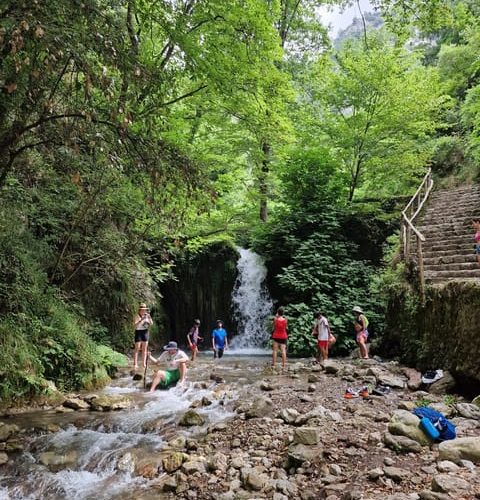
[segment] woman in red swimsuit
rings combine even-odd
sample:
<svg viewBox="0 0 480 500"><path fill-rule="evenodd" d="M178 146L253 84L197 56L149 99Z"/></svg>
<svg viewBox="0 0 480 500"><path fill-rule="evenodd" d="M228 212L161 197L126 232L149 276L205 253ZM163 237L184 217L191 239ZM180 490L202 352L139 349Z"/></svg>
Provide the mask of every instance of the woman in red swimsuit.
<svg viewBox="0 0 480 500"><path fill-rule="evenodd" d="M288 320L283 315L283 308L279 308L273 321L273 325L274 329L272 336L273 343L272 350L272 367L276 367L277 353L279 347L280 347L282 359L282 371L285 371L286 367L286 345L288 336L287 333L287 328Z"/></svg>

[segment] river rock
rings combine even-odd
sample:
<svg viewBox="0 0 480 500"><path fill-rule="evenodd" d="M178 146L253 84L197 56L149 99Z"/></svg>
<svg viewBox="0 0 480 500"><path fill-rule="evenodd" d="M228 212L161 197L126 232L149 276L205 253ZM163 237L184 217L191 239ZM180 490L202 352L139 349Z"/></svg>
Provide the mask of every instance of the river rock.
<svg viewBox="0 0 480 500"><path fill-rule="evenodd" d="M8 457L7 453L4 452L0 452L0 466L6 464L8 461Z"/></svg>
<svg viewBox="0 0 480 500"><path fill-rule="evenodd" d="M185 460L188 459L188 455L178 451L174 451L169 453L162 458L162 467L166 472L171 473L179 469L182 465Z"/></svg>
<svg viewBox="0 0 480 500"><path fill-rule="evenodd" d="M228 466L228 459L226 455L220 452L216 452L208 461L208 467L210 471L219 471L224 472L227 470Z"/></svg>
<svg viewBox="0 0 480 500"><path fill-rule="evenodd" d="M432 490L438 492L450 494L454 498L458 498L462 496L466 491L470 490L470 484L462 478L447 474L435 474L432 480Z"/></svg>
<svg viewBox="0 0 480 500"><path fill-rule="evenodd" d="M456 403L455 407L459 415L465 418L470 419L474 419L479 420L480 418L480 409L477 405L473 404L465 403Z"/></svg>
<svg viewBox="0 0 480 500"><path fill-rule="evenodd" d="M70 397L65 400L62 405L63 406L67 408L70 408L74 410L86 410L90 409L90 405L85 401L83 399L72 397Z"/></svg>
<svg viewBox="0 0 480 500"><path fill-rule="evenodd" d="M173 474L172 476L168 476L162 480L161 487L162 491L167 492L176 492L178 485L176 477Z"/></svg>
<svg viewBox="0 0 480 500"><path fill-rule="evenodd" d="M397 483L399 483L408 478L410 474L410 472L404 469L397 467L389 466L391 467L384 467L384 472L386 476L390 478Z"/></svg>
<svg viewBox="0 0 480 500"><path fill-rule="evenodd" d="M19 432L19 427L15 424L5 424L1 422L0 423L0 442L3 442L13 435Z"/></svg>
<svg viewBox="0 0 480 500"><path fill-rule="evenodd" d="M439 458L442 460L448 460L457 463L461 460L470 460L475 463L480 463L480 437L477 436L473 437L468 437L458 438L440 443L439 448Z"/></svg>
<svg viewBox="0 0 480 500"><path fill-rule="evenodd" d="M431 490L426 490L419 492L419 498L422 500L450 500L453 498L449 495L444 493L429 491Z"/></svg>
<svg viewBox="0 0 480 500"><path fill-rule="evenodd" d="M386 432L383 438L385 445L396 452L407 453L411 452L416 453L422 452L422 446L416 441L405 436L399 435L393 435L387 432Z"/></svg>
<svg viewBox="0 0 480 500"><path fill-rule="evenodd" d="M407 385L408 389L415 391L419 389L422 383L421 377L422 377L421 373L418 371L412 368L404 367L402 370L403 374L408 378Z"/></svg>
<svg viewBox="0 0 480 500"><path fill-rule="evenodd" d="M335 361L330 359L329 359L322 361L322 365L326 374L334 374L338 373L341 369L342 365Z"/></svg>
<svg viewBox="0 0 480 500"><path fill-rule="evenodd" d="M375 481L380 477L385 475L385 474L384 470L380 467L378 467L373 469L372 469L367 472L367 476L370 480Z"/></svg>
<svg viewBox="0 0 480 500"><path fill-rule="evenodd" d="M431 441L429 439L419 426L420 419L415 415L405 410L396 410L393 415L388 427L389 432L394 435L401 435L412 439L422 445L429 445Z"/></svg>
<svg viewBox="0 0 480 500"><path fill-rule="evenodd" d="M178 436L168 441L168 446L171 448L177 449L182 449L186 448L186 446L187 440L185 436Z"/></svg>
<svg viewBox="0 0 480 500"><path fill-rule="evenodd" d="M254 468L254 469L247 473L245 477L244 483L247 488L251 490L258 491L262 490L265 487L268 480L268 476L261 471L261 469Z"/></svg>
<svg viewBox="0 0 480 500"><path fill-rule="evenodd" d="M293 466L298 466L302 464L306 461L311 462L318 458L322 458L323 454L323 449L318 445L314 447L303 445L305 444L291 444L288 450L288 455L289 463Z"/></svg>
<svg viewBox="0 0 480 500"><path fill-rule="evenodd" d="M380 384L394 388L404 388L405 386L405 380L402 378L389 373L379 373L377 377L376 376L377 380Z"/></svg>
<svg viewBox="0 0 480 500"><path fill-rule="evenodd" d="M452 462L447 460L443 460L443 461L438 462L437 467L438 471L442 473L456 472L459 468L459 466Z"/></svg>
<svg viewBox="0 0 480 500"><path fill-rule="evenodd" d="M134 474L148 479L152 479L158 476L159 471L163 469L163 465L162 462L164 455L156 453L152 453L147 456L140 459L136 461Z"/></svg>
<svg viewBox="0 0 480 500"><path fill-rule="evenodd" d="M260 389L264 391L271 391L275 388L267 381L262 381L260 384Z"/></svg>
<svg viewBox="0 0 480 500"><path fill-rule="evenodd" d="M102 395L97 398L93 399L91 403L91 408L96 411L101 411L105 412L122 410L130 408L132 405L132 401L128 398L124 396L120 395Z"/></svg>
<svg viewBox="0 0 480 500"><path fill-rule="evenodd" d="M448 418L454 416L456 412L455 408L442 402L438 402L434 403L430 403L428 406L433 409L443 414Z"/></svg>
<svg viewBox="0 0 480 500"><path fill-rule="evenodd" d="M204 424L205 423L205 419L199 414L193 410L188 410L182 417L179 422L179 425L188 427L191 426L200 426Z"/></svg>
<svg viewBox="0 0 480 500"><path fill-rule="evenodd" d="M434 394L442 395L450 393L454 388L456 384L455 380L452 375L448 371L444 371L444 375L442 378L430 385L429 390L428 388L429 393Z"/></svg>
<svg viewBox="0 0 480 500"><path fill-rule="evenodd" d="M246 418L255 418L264 417L270 414L272 410L273 404L272 399L265 397L256 397L252 403L247 409L245 413Z"/></svg>
<svg viewBox="0 0 480 500"><path fill-rule="evenodd" d="M206 465L205 461L201 461L198 458L194 460L190 460L182 464L182 470L185 474L189 475L193 474L197 472L205 472L206 470Z"/></svg>
<svg viewBox="0 0 480 500"><path fill-rule="evenodd" d="M294 434L294 443L298 443L306 445L316 445L320 440L321 433L319 427L309 427L303 426L305 427L300 427L295 429Z"/></svg>
<svg viewBox="0 0 480 500"><path fill-rule="evenodd" d="M48 467L53 471L57 471L67 467L72 468L76 464L77 458L77 453L75 450L71 450L63 454L61 454L55 451L49 451L41 453L39 457L39 462L44 465Z"/></svg>
<svg viewBox="0 0 480 500"><path fill-rule="evenodd" d="M128 452L121 456L117 462L117 469L123 472L126 472L131 474L134 472L135 468L135 459L133 454L129 452Z"/></svg>
<svg viewBox="0 0 480 500"><path fill-rule="evenodd" d="M280 411L278 417L281 419L286 423L290 425L295 423L300 414L296 409L290 408L285 408Z"/></svg>

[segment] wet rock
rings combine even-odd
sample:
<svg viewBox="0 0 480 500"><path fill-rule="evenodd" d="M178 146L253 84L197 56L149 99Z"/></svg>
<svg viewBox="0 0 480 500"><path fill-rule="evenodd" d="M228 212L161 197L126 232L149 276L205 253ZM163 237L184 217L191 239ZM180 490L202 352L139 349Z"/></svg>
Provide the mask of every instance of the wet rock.
<svg viewBox="0 0 480 500"><path fill-rule="evenodd" d="M290 425L294 424L299 416L300 416L300 414L296 409L290 408L286 408L282 410L281 410L278 416L281 419L286 423Z"/></svg>
<svg viewBox="0 0 480 500"><path fill-rule="evenodd" d="M404 367L402 370L403 374L407 377L407 388L413 391L418 390L422 383L421 378L421 373L415 369L411 368Z"/></svg>
<svg viewBox="0 0 480 500"><path fill-rule="evenodd" d="M44 465L48 467L53 471L57 471L67 467L73 468L76 463L77 459L77 453L75 450L71 450L64 454L61 454L54 451L49 451L41 453L39 457L39 462Z"/></svg>
<svg viewBox="0 0 480 500"><path fill-rule="evenodd" d="M165 455L162 459L162 467L166 472L171 473L179 469L183 465L184 461L188 459L188 455L181 452L172 452Z"/></svg>
<svg viewBox="0 0 480 500"><path fill-rule="evenodd" d="M7 453L4 452L0 452L0 466L6 464L8 461L8 457Z"/></svg>
<svg viewBox="0 0 480 500"><path fill-rule="evenodd" d="M291 444L288 450L288 454L289 464L294 467L302 464L307 461L311 462L323 456L323 451L322 447L318 445L314 447L303 445L305 444Z"/></svg>
<svg viewBox="0 0 480 500"><path fill-rule="evenodd" d="M429 439L421 429L419 426L420 419L416 415L404 410L396 410L393 415L388 427L389 432L394 435L398 435L405 436L417 442L422 445L429 445L431 441Z"/></svg>
<svg viewBox="0 0 480 500"><path fill-rule="evenodd" d="M470 490L470 484L462 478L447 474L438 474L433 477L432 482L432 490L436 492L446 493L449 494L455 498L461 497L465 492Z"/></svg>
<svg viewBox="0 0 480 500"><path fill-rule="evenodd" d="M199 414L193 410L188 410L182 417L179 422L179 425L188 427L191 426L200 426L204 424L205 423L205 419Z"/></svg>
<svg viewBox="0 0 480 500"><path fill-rule="evenodd" d="M308 375L307 382L310 383L315 383L319 381L319 377L313 374L309 374L311 375Z"/></svg>
<svg viewBox="0 0 480 500"><path fill-rule="evenodd" d="M210 379L217 383L225 383L225 380L220 376L214 373L211 373L209 377Z"/></svg>
<svg viewBox="0 0 480 500"><path fill-rule="evenodd" d="M153 453L150 455L137 460L135 467L134 474L145 478L150 479L154 478L158 476L163 467L162 462L164 455L160 454L155 454Z"/></svg>
<svg viewBox="0 0 480 500"><path fill-rule="evenodd" d="M479 420L480 418L480 409L477 405L473 404L465 403L456 403L455 407L459 415L465 418L470 419L474 419Z"/></svg>
<svg viewBox="0 0 480 500"><path fill-rule="evenodd" d="M477 436L473 437L468 437L458 438L440 443L439 448L439 458L442 460L448 460L457 463L462 459L469 460L475 463L480 463L480 437Z"/></svg>
<svg viewBox="0 0 480 500"><path fill-rule="evenodd" d="M393 435L387 432L386 432L383 438L383 440L386 446L395 451L401 453L407 453L411 452L416 453L422 453L422 446L416 441L405 436L399 435Z"/></svg>
<svg viewBox="0 0 480 500"><path fill-rule="evenodd" d="M433 409L440 412L446 416L448 419L448 417L452 417L456 412L454 407L441 402L438 402L434 403L430 403L428 406Z"/></svg>
<svg viewBox="0 0 480 500"><path fill-rule="evenodd" d="M411 401L400 401L398 405L398 409L406 410L407 411L411 411L416 408L416 406L415 402Z"/></svg>
<svg viewBox="0 0 480 500"><path fill-rule="evenodd" d="M397 483L399 483L405 480L409 477L410 473L406 470L398 467L389 466L391 467L386 466L388 467L384 467L384 472L386 476L390 478Z"/></svg>
<svg viewBox="0 0 480 500"><path fill-rule="evenodd" d="M70 408L74 410L86 410L90 409L90 405L85 401L84 400L79 398L71 397L72 398L67 398L63 403L62 405L67 408Z"/></svg>
<svg viewBox="0 0 480 500"><path fill-rule="evenodd" d="M447 394L452 392L455 387L456 383L454 378L448 371L444 371L444 375L442 378L430 385L429 390L428 388L429 393L442 395Z"/></svg>
<svg viewBox="0 0 480 500"><path fill-rule="evenodd" d="M102 395L97 398L93 399L91 403L91 408L96 411L101 411L105 412L122 410L130 408L132 405L132 401L125 396L117 395Z"/></svg>
<svg viewBox="0 0 480 500"><path fill-rule="evenodd" d="M419 493L419 496L421 500L451 500L451 499L450 495L442 493L437 492L433 492L429 490L424 490Z"/></svg>
<svg viewBox="0 0 480 500"><path fill-rule="evenodd" d="M13 435L19 432L19 427L15 424L5 424L1 422L0 423L0 442L4 442L5 441Z"/></svg>
<svg viewBox="0 0 480 500"><path fill-rule="evenodd" d="M443 460L438 463L437 466L439 472L444 473L454 472L458 470L459 466L452 462L447 460Z"/></svg>
<svg viewBox="0 0 480 500"><path fill-rule="evenodd" d="M318 427L300 427L295 429L294 434L294 443L298 443L306 445L313 445L317 444L320 440L321 432Z"/></svg>
<svg viewBox="0 0 480 500"><path fill-rule="evenodd" d="M126 453L120 457L117 463L117 469L123 472L126 472L131 474L134 472L135 468L135 459L133 454L129 452Z"/></svg>
<svg viewBox="0 0 480 500"><path fill-rule="evenodd" d="M205 396L203 398L202 396L201 404L203 407L208 406L209 406L213 403L212 402L210 399Z"/></svg>
<svg viewBox="0 0 480 500"><path fill-rule="evenodd" d="M71 408L68 408L63 406L59 406L55 408L55 412L58 413L71 413L75 412L75 410Z"/></svg>

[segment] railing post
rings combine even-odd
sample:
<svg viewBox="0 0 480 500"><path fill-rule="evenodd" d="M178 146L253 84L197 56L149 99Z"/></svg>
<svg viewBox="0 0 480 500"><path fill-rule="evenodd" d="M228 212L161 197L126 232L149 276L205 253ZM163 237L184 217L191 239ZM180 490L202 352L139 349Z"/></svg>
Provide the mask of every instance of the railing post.
<svg viewBox="0 0 480 500"><path fill-rule="evenodd" d="M423 255L422 242L421 238L417 236L417 241L418 263L419 274L420 288L420 292L422 303L424 302L425 296L425 281L424 268Z"/></svg>
<svg viewBox="0 0 480 500"><path fill-rule="evenodd" d="M405 261L407 264L410 260L410 228L405 225Z"/></svg>

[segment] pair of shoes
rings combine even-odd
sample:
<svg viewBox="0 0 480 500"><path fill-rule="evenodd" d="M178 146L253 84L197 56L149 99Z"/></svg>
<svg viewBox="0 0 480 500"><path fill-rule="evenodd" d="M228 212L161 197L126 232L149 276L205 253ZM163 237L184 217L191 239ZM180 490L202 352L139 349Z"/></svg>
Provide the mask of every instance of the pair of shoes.
<svg viewBox="0 0 480 500"><path fill-rule="evenodd" d="M378 385L377 387L372 390L372 394L379 396L384 396L388 395L391 391L391 388L388 386Z"/></svg>
<svg viewBox="0 0 480 500"><path fill-rule="evenodd" d="M347 388L344 394L344 398L347 399L357 398L359 397L359 393L353 389L351 388Z"/></svg>
<svg viewBox="0 0 480 500"><path fill-rule="evenodd" d="M368 398L370 394L367 386L364 386L359 392L359 396L363 398Z"/></svg>
<svg viewBox="0 0 480 500"><path fill-rule="evenodd" d="M430 370L425 373L422 377L422 383L427 384L431 384L442 378L443 378L443 370L439 369L440 370Z"/></svg>

